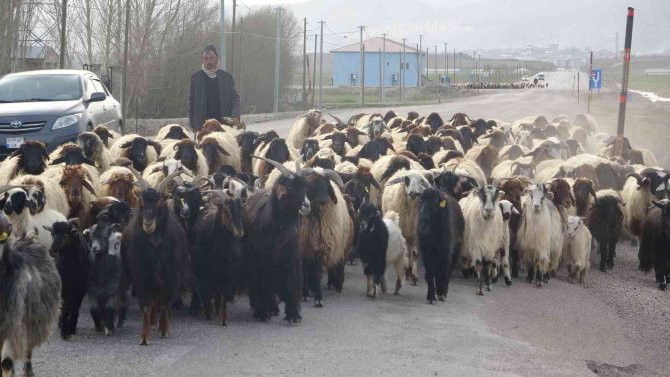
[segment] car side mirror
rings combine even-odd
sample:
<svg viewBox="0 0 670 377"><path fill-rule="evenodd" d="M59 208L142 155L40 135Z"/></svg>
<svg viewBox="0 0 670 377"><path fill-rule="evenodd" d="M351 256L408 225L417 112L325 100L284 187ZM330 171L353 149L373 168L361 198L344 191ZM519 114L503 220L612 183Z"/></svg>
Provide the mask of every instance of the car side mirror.
<svg viewBox="0 0 670 377"><path fill-rule="evenodd" d="M95 102L104 101L106 98L106 94L103 92L93 92L88 100L88 102Z"/></svg>

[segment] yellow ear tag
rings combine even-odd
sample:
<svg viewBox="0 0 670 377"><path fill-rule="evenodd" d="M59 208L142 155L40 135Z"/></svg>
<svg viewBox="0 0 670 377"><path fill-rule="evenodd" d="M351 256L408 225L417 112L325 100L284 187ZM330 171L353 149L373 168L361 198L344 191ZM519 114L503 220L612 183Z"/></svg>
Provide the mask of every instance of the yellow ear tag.
<svg viewBox="0 0 670 377"><path fill-rule="evenodd" d="M447 203L446 202L444 199L443 201L439 202L440 209L441 208L445 208Z"/></svg>
<svg viewBox="0 0 670 377"><path fill-rule="evenodd" d="M2 232L4 233L0 233L0 242L5 241L9 238L9 233L7 232Z"/></svg>

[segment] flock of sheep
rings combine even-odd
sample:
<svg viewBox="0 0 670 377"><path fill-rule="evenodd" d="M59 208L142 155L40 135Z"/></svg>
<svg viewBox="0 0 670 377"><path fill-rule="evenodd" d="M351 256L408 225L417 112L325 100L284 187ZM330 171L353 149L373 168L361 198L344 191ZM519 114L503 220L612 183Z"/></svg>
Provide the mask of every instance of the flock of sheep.
<svg viewBox="0 0 670 377"><path fill-rule="evenodd" d="M157 324L161 337L169 334L169 308L184 306L184 299L190 297L189 312L227 325L226 304L245 291L255 318L263 322L279 314L279 302L285 302L285 321L300 322L300 303L313 296L314 306L323 307L322 274L327 273L327 287L342 292L345 262L360 259L367 279L367 296L387 291L387 269L395 271L394 294L398 294L406 278L416 285L419 275L419 260L424 265L428 302L445 301L452 271L459 268L465 277L475 276L477 294L483 295L501 277L507 286L524 269L528 281L542 287L564 265L571 280L584 281L594 240L601 256L600 271L612 270L618 238L639 239L640 270L655 270L657 287L665 290L670 274L670 232L669 171L659 167L652 153L624 142L622 157L614 154L614 138L598 131L597 123L587 114L572 119L562 115L550 122L543 116L528 117L511 123L495 120L472 119L462 112L445 121L439 114L356 114L346 121L327 122L317 109L298 117L285 139L273 131L262 133L240 129L239 122L208 120L196 134L179 125L166 125L152 139L133 134L122 136L100 126L48 154L43 143L29 140L0 165L0 334L2 375L12 374L16 360L25 360L26 374L31 374L32 349L44 341L57 323L63 340L76 333L81 302L88 295L96 330L109 335L125 321L130 292L138 299L142 316L141 345L148 344L150 329Z"/></svg>

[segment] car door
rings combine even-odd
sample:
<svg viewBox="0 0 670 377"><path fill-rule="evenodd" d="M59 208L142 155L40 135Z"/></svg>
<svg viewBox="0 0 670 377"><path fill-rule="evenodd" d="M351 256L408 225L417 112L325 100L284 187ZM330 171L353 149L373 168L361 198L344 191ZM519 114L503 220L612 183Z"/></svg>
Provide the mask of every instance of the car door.
<svg viewBox="0 0 670 377"><path fill-rule="evenodd" d="M114 130L120 132L120 128L119 126L121 118L121 114L120 105L116 99L112 95L106 85L100 80L96 80L96 84L99 84L103 91L107 96L104 102L105 106L106 117L108 124L106 125Z"/></svg>
<svg viewBox="0 0 670 377"><path fill-rule="evenodd" d="M104 101L100 102L102 109L102 115L99 119L99 123L103 124L107 127L113 126L113 129L116 130L115 118L115 109L108 92L101 81L96 78L92 79L96 92L102 92L107 96Z"/></svg>
<svg viewBox="0 0 670 377"><path fill-rule="evenodd" d="M91 127L94 127L98 125L107 123L105 111L104 101L96 102L88 102L88 101L93 93L100 91L101 88L97 87L93 79L89 75L85 79L85 95L86 107L88 115L88 121Z"/></svg>

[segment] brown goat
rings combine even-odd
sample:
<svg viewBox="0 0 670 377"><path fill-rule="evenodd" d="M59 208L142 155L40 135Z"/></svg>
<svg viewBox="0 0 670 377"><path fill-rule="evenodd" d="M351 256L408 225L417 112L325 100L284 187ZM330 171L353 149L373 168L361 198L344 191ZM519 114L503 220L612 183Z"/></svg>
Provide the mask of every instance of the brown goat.
<svg viewBox="0 0 670 377"><path fill-rule="evenodd" d="M595 168L591 165L587 164L582 164L574 168L574 178L585 178L591 181L598 188L598 182Z"/></svg>
<svg viewBox="0 0 670 377"><path fill-rule="evenodd" d="M101 182L103 186L103 190L100 194L103 196L111 196L128 203L131 208L138 208L139 204L139 200L136 192L135 191L135 179L133 173L126 169L121 170L116 168L120 170L113 171L110 169L111 172L109 177Z"/></svg>
<svg viewBox="0 0 670 377"><path fill-rule="evenodd" d="M583 217L587 217L591 206L597 199L596 193L594 187L594 182L587 178L577 178L574 183L572 188L575 200L577 216ZM590 200L592 196L593 200Z"/></svg>
<svg viewBox="0 0 670 377"><path fill-rule="evenodd" d="M564 179L560 178L552 179L550 186L550 190L554 195L553 202L559 211L561 215L562 221L565 223L567 220L567 209L572 206L575 206L575 199L572 193L572 190L569 183Z"/></svg>
<svg viewBox="0 0 670 377"><path fill-rule="evenodd" d="M488 145L482 149L479 155L476 159L475 162L480 166L486 177L490 177L491 173L493 169L499 162L498 155L498 149L492 145Z"/></svg>
<svg viewBox="0 0 670 377"><path fill-rule="evenodd" d="M88 171L82 165L70 165L64 167L60 184L65 192L70 209L67 215L67 219L76 218L80 219L79 225L81 227L88 223L86 218L88 211L88 203L92 197L84 195L83 189L86 189L94 197L96 194L91 182L91 177Z"/></svg>
<svg viewBox="0 0 670 377"><path fill-rule="evenodd" d="M501 199L510 201L520 214L522 210L521 201L521 197L525 189L531 185L531 181L522 177L514 177L503 181L501 188L504 193ZM512 269L512 277L518 277L519 265L519 255L517 247L516 249L517 232L520 225L521 215L512 213L509 223L510 235L510 261Z"/></svg>

